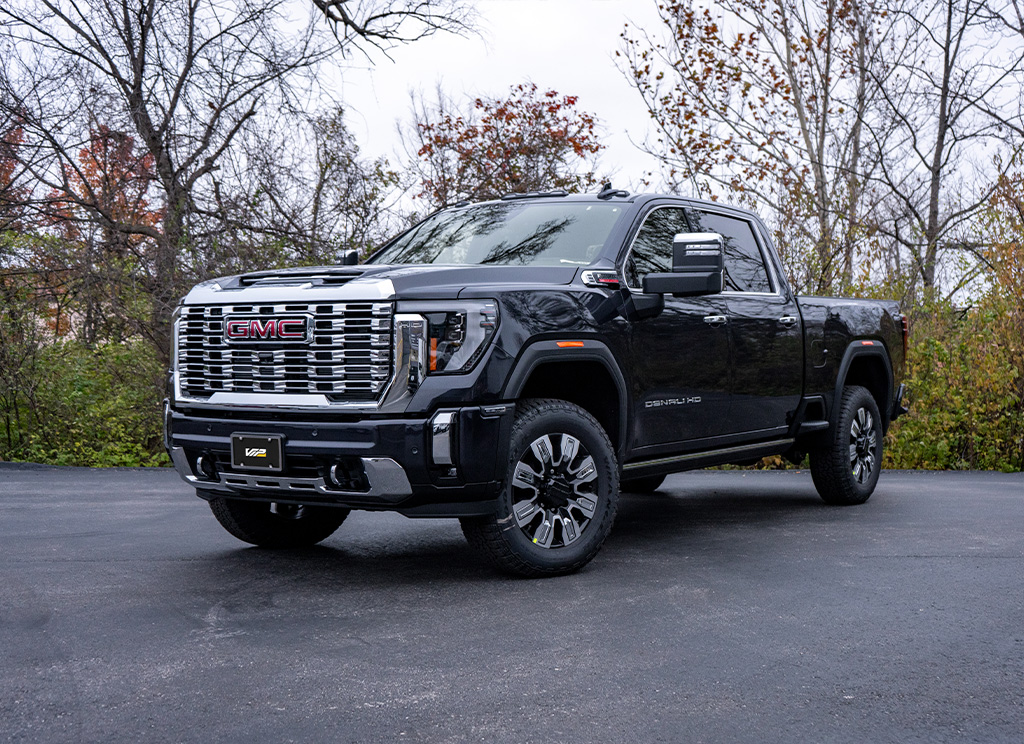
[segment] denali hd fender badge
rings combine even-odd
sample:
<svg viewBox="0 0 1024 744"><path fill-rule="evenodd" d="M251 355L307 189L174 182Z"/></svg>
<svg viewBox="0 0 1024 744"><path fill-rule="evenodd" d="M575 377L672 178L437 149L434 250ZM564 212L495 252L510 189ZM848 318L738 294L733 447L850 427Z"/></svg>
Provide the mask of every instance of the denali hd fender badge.
<svg viewBox="0 0 1024 744"><path fill-rule="evenodd" d="M260 342L297 343L309 341L312 334L313 324L311 315L270 316L262 315L230 315L224 319L224 338L227 343Z"/></svg>
<svg viewBox="0 0 1024 744"><path fill-rule="evenodd" d="M694 396L692 397L676 398L660 399L645 401L645 408L651 408L667 406L675 406L701 403L701 396Z"/></svg>

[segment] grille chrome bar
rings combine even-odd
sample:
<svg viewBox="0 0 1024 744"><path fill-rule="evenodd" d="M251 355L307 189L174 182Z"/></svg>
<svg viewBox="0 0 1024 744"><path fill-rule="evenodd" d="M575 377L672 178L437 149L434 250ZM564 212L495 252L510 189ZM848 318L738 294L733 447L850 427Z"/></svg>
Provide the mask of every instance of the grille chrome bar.
<svg viewBox="0 0 1024 744"><path fill-rule="evenodd" d="M379 398L392 377L391 319L394 311L391 302L347 302L341 303L236 304L236 305L183 306L177 328L176 370L181 394L189 399L206 400L219 393L315 393L332 396L335 402L373 402ZM224 342L224 318L240 313L271 316L303 313L312 316L312 340L309 344L284 343L267 340Z"/></svg>

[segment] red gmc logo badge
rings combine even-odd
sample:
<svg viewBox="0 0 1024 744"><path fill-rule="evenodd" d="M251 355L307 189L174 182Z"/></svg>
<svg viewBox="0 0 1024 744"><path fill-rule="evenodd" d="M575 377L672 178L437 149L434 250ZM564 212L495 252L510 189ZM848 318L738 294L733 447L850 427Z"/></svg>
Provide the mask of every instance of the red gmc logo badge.
<svg viewBox="0 0 1024 744"><path fill-rule="evenodd" d="M311 316L268 317L264 316L228 316L224 323L224 338L229 343L270 341L277 342L307 342L311 326Z"/></svg>

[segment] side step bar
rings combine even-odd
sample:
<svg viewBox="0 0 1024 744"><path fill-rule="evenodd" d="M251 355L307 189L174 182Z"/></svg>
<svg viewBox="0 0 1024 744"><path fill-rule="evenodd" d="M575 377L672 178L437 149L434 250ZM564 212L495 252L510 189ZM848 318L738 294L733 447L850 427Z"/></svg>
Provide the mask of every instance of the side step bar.
<svg viewBox="0 0 1024 744"><path fill-rule="evenodd" d="M627 463L622 468L624 474L628 473L630 477L638 477L642 475L653 475L700 468L775 454L780 454L788 450L795 442L795 438L783 438L769 441L714 450L697 452L650 460Z"/></svg>

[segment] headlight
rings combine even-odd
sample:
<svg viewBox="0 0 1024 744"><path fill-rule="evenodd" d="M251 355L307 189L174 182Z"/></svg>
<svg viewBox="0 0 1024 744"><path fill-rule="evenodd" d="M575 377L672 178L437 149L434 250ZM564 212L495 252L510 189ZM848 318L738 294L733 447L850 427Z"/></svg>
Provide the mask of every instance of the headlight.
<svg viewBox="0 0 1024 744"><path fill-rule="evenodd" d="M424 313L428 326L427 353L427 372L443 372L456 373L469 371L483 354L487 343L495 332L497 324L497 308L494 302L470 303L460 308Z"/></svg>
<svg viewBox="0 0 1024 744"><path fill-rule="evenodd" d="M470 371L483 355L489 341L495 334L498 322L498 311L495 301L478 301L401 303L395 318L395 358L400 369L404 367L409 371L409 385L414 389L426 375L462 373Z"/></svg>

